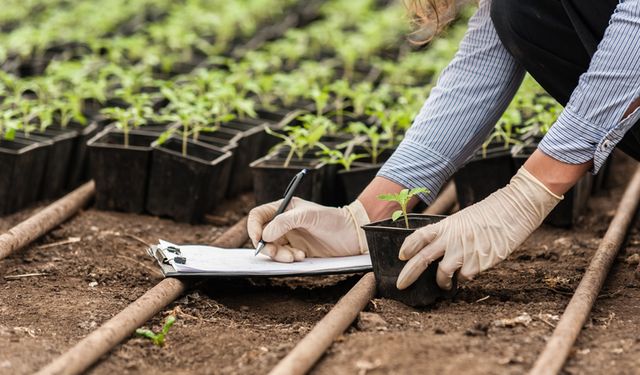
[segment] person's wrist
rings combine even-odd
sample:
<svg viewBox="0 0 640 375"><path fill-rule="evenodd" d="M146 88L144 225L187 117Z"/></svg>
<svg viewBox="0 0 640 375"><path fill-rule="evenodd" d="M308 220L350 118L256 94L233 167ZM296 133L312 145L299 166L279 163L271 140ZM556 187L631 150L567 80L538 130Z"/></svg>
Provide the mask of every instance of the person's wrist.
<svg viewBox="0 0 640 375"><path fill-rule="evenodd" d="M545 154L541 150L536 150L524 164L524 168L550 191L557 196L561 196L577 183L577 182L591 167L593 163L591 161L583 164L568 164L555 159Z"/></svg>
<svg viewBox="0 0 640 375"><path fill-rule="evenodd" d="M362 203L357 199L347 206L345 206L346 211L351 217L354 227L355 232L358 238L358 242L360 253L368 253L368 245L366 239L364 229L363 231L362 226L371 223L370 219L366 210Z"/></svg>

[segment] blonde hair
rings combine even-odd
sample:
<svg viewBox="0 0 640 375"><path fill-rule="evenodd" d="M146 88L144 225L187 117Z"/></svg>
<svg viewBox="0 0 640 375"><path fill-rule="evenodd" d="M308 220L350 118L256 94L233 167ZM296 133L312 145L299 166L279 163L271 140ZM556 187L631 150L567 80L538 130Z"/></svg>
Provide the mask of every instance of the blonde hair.
<svg viewBox="0 0 640 375"><path fill-rule="evenodd" d="M414 29L409 35L409 41L414 44L419 45L423 45L429 42L451 22L455 19L458 8L469 1L461 0L403 0L409 14L410 21Z"/></svg>

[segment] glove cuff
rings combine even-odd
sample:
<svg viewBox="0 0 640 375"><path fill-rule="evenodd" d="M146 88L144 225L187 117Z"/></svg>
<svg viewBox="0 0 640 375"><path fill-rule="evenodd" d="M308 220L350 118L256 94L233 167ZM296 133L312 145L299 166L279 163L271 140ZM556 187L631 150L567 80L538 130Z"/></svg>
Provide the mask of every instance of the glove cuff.
<svg viewBox="0 0 640 375"><path fill-rule="evenodd" d="M531 182L536 184L546 191L548 194L555 198L559 201L564 199L564 195L559 196L552 192L540 181L532 174L528 171L522 165L516 174Z"/></svg>
<svg viewBox="0 0 640 375"><path fill-rule="evenodd" d="M360 201L356 199L356 200L347 206L344 207L352 219L358 238L359 249L362 254L367 253L369 251L367 242L365 236L364 230L361 228L362 226L370 223L370 220L366 211L364 207Z"/></svg>

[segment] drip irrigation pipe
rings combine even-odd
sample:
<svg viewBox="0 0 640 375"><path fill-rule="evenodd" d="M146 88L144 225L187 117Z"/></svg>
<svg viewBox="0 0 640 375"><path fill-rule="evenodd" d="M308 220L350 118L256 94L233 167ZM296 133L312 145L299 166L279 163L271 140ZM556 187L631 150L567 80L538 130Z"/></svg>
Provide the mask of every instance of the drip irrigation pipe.
<svg viewBox="0 0 640 375"><path fill-rule="evenodd" d="M47 233L75 214L81 209L86 206L95 193L95 185L93 180L84 184L65 196L59 199L24 221L15 226L5 233L0 236L0 260L28 245L36 239Z"/></svg>
<svg viewBox="0 0 640 375"><path fill-rule="evenodd" d="M189 286L186 282L173 278L166 278L96 330L40 370L36 375L66 375L79 374L86 370L119 343L128 337L139 327L185 292ZM294 349L271 373L275 374L287 368L296 369L301 372L280 372L278 373L306 373L322 355L336 337L348 327L375 294L375 280L372 273L368 273L354 286ZM225 232L213 245L220 247L241 247L248 239L246 227L247 218L245 217ZM434 205L440 200L442 195L435 200Z"/></svg>
<svg viewBox="0 0 640 375"><path fill-rule="evenodd" d="M615 215L608 228L581 281L571 299L544 350L538 358L529 374L536 375L558 374L561 370L570 353L572 347L588 317L615 258L637 211L640 198L640 167L638 167L627 187L619 204Z"/></svg>
<svg viewBox="0 0 640 375"><path fill-rule="evenodd" d="M86 370L119 343L128 337L138 328L185 292L189 288L189 283L173 278L165 278L139 298L96 330L87 336L63 354L55 359L39 371L37 375L80 374ZM242 246L248 240L245 217L225 232L214 242L213 246L234 248Z"/></svg>

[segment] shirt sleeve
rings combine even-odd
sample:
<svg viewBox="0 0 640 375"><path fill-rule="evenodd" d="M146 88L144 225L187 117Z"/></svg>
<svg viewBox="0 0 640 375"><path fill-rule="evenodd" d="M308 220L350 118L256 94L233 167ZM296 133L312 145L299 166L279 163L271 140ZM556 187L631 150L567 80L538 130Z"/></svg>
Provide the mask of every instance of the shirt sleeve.
<svg viewBox="0 0 640 375"><path fill-rule="evenodd" d="M540 150L555 159L570 164L579 164L594 160L592 172L596 174L611 152L629 129L640 119L640 111L636 111L623 119L624 114L634 100L640 97L640 0L627 0L618 5L605 32L604 36L592 58L588 70L580 76L578 85L564 110L539 145Z"/></svg>
<svg viewBox="0 0 640 375"><path fill-rule="evenodd" d="M498 37L490 17L491 0L481 0L477 13L470 19L468 30L455 57L442 73L404 139L390 158L377 174L406 188L427 187L432 193L420 197L428 204L432 202L441 187L470 156L480 147L515 94L524 76L524 68L520 66L504 47Z"/></svg>

